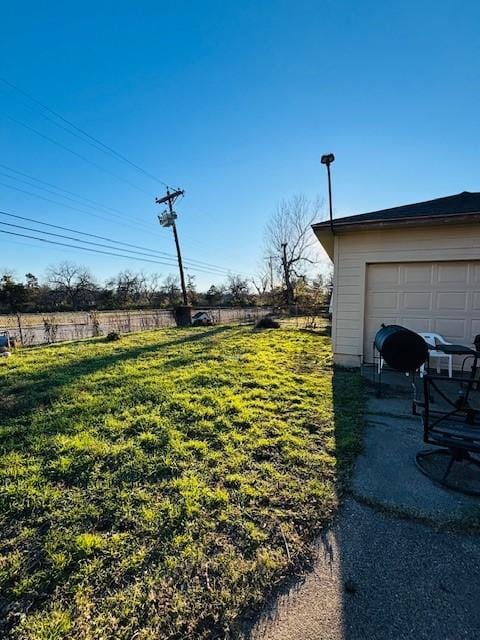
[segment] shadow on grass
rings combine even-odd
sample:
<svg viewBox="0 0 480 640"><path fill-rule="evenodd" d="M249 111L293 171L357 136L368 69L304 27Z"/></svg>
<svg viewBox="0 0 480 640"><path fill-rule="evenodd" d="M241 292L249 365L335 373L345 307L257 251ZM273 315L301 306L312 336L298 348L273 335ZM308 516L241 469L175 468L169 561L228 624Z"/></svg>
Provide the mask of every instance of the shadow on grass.
<svg viewBox="0 0 480 640"><path fill-rule="evenodd" d="M282 626L281 638L303 638L324 637L315 635L315 629L308 628L308 623L315 619L315 609L322 606L332 608L332 602L327 602L327 598L337 598L338 612L342 619L343 593L324 592L324 601L317 599L318 591L312 601L306 602L300 607L302 615L308 617L307 625L300 619L295 620L297 612L291 609L291 600L295 601L297 595L306 600L315 588L316 576L313 570L315 558L321 553L333 570L334 563L339 561L336 557L337 550L331 526L327 525L323 531L312 531L310 551L297 565L291 567L292 576L273 589L265 607L261 613L253 612L243 620L241 628L241 637L251 640L261 640L265 636L267 640L274 640L272 633L276 621L292 617L292 623L286 624L287 634ZM334 367L332 378L332 403L334 425L336 460L336 494L340 505L343 496L348 492L356 457L362 450L363 443L364 383L359 371ZM345 640L357 640L357 636L344 635ZM341 575L337 583L343 584ZM337 566L334 571L340 571ZM312 590L309 583L314 585ZM318 335L319 331L312 331Z"/></svg>
<svg viewBox="0 0 480 640"><path fill-rule="evenodd" d="M62 388L69 385L80 377L92 374L120 363L136 359L146 353L161 353L169 348L202 341L231 330L232 326L220 326L213 329L194 334L192 330L179 330L180 335L178 339L165 342L156 345L148 344L143 346L133 347L126 345L112 353L104 354L98 353L91 357L86 356L77 362L64 363L60 360L55 365L49 365L47 371L37 368L33 371L28 373L19 373L18 380L13 380L10 386L4 389L4 393L7 398L0 407L0 418L14 417L19 418L24 417L28 414L55 401ZM92 346L97 347L102 340L91 342ZM8 398L14 399L9 403ZM82 346L88 344L83 341Z"/></svg>

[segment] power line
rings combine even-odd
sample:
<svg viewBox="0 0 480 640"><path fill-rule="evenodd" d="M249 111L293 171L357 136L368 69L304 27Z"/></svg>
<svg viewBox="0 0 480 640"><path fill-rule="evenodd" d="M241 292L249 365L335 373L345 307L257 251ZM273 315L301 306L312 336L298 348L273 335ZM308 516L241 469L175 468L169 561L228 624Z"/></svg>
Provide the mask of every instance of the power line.
<svg viewBox="0 0 480 640"><path fill-rule="evenodd" d="M95 249L88 247L55 241L49 239L16 232L8 231L0 229L0 233L13 236L36 240L45 243L69 248L78 249L92 253L137 260L154 264L159 264L165 266L173 266L170 264L147 258L137 257L99 249ZM196 267L191 267L191 271L200 271L202 270ZM31 230L37 232L37 230ZM211 275L217 275L216 273Z"/></svg>
<svg viewBox="0 0 480 640"><path fill-rule="evenodd" d="M35 197L44 201L68 208L75 211L110 222L112 221L101 215L90 212L68 204L59 202L50 198L34 193L13 185L10 185L0 181L0 185L24 194ZM220 270L224 273L221 275L228 275L233 272L232 270L200 260L194 259L188 259L187 262L210 268L213 270ZM95 238L95 234L88 234L84 232L55 225L50 225L47 223L26 217L16 216L16 217L25 219L35 223L59 228L73 232L82 235L88 235ZM175 257L165 252L147 249L151 251L170 257ZM114 241L97 235L98 238L107 240L112 243L126 244L119 241ZM133 229L137 230L137 227L127 222L122 222L122 224L128 226ZM151 228L146 225L142 225L151 235ZM4 211L2 213L4 215L14 216L15 215ZM145 248L137 245L138 248Z"/></svg>
<svg viewBox="0 0 480 640"><path fill-rule="evenodd" d="M65 150L87 163L125 183L137 190L138 190L151 197L151 193L128 180L107 169L101 165L87 158L83 155L75 151L69 147L32 127L13 117L5 114L6 118L30 131Z"/></svg>
<svg viewBox="0 0 480 640"><path fill-rule="evenodd" d="M82 206L87 206L95 210L97 206L107 211L107 215L112 216L111 212L115 213L115 217L121 217L122 220L127 220L129 224L132 220L137 226L128 225L134 228L141 228L148 232L151 237L152 227L148 226L142 219L132 216L126 212L106 205L100 202L63 188L51 183L20 171L0 162L0 166L9 171L34 181L48 186L58 191L66 193L79 199L77 202ZM37 185L26 182L14 176L4 174L10 179L26 184L31 187L52 193L51 191ZM193 239L188 235L184 235L190 245L192 243L204 249L205 245ZM38 198L45 199L35 193L28 191L22 190L22 193ZM51 200L51 202L63 206L69 206L57 201ZM18 189L15 187L1 183L11 189ZM56 195L65 198L61 193L53 193ZM88 215L95 215L88 212L82 211ZM86 203L80 201L85 199ZM75 201L74 199L68 198L70 200ZM97 215L93 217L101 217Z"/></svg>
<svg viewBox="0 0 480 640"><path fill-rule="evenodd" d="M62 121L79 133L95 144L93 146L98 149L98 145L107 153L128 164L136 169L148 177L162 184L166 187L169 186L165 182L144 169L139 165L131 161L125 156L89 133L59 113L43 103L36 98L13 83L0 76L0 79L3 83L24 96ZM55 121L42 114L45 117L59 126ZM66 130L65 127L61 127Z"/></svg>
<svg viewBox="0 0 480 640"><path fill-rule="evenodd" d="M149 253L144 254L153 257L158 257L151 254L157 254L164 259L170 259L175 260L175 256L164 252L133 244L111 239L101 235L85 232L62 226L44 222L36 219L0 210L0 215L44 226L101 240L105 240L111 244L121 245L135 249L140 249ZM186 260L193 267L197 267L216 275L227 276L231 271L219 266L206 263L192 259ZM36 232L45 233L39 230L26 227L22 227ZM76 238L68 238L81 242L86 242ZM1 222L0 224L9 224Z"/></svg>
<svg viewBox="0 0 480 640"><path fill-rule="evenodd" d="M66 203L55 200L34 192L9 184L0 181L0 185L10 189L39 199L63 207L109 222L113 222L119 225L119 219L123 226L127 226L137 231L143 229L148 232L150 237L152 232L152 227L142 222L141 220L118 214L112 214L107 212L103 215L79 208ZM87 206L93 209L93 206L79 202L78 203L83 207ZM44 188L33 185L29 185L35 188L45 190ZM19 180L13 176L8 176L10 179ZM61 194L54 194L62 197L66 197ZM134 224L131 223L136 220L139 220ZM106 214L110 218L105 218Z"/></svg>
<svg viewBox="0 0 480 640"><path fill-rule="evenodd" d="M0 182L0 185L5 187L45 201L51 203L88 215L104 220L108 222L113 222L110 220L101 215L95 214L87 210L87 211L71 205L57 201L42 195L15 186ZM122 223L135 229L135 227L128 222L122 220Z"/></svg>
<svg viewBox="0 0 480 640"><path fill-rule="evenodd" d="M115 247L111 247L104 244L86 240L79 239L74 237L48 231L44 231L16 224L4 222L0 222L0 225L2 225L42 234L63 239L71 240L85 244L108 249L118 249ZM149 253L138 251L131 249L120 249L127 254L136 254L132 256L123 256L126 257L132 257L136 259L137 255L145 256L155 258L159 264L163 264L165 266L175 266L175 263L170 262L160 261L158 257ZM222 275L194 265L191 268L195 270L213 275ZM82 248L80 245L78 248Z"/></svg>
<svg viewBox="0 0 480 640"><path fill-rule="evenodd" d="M20 233L7 231L0 229L0 233L31 239L46 243L70 248L79 249L93 253L94 253L139 260L156 264L163 264L165 267L165 263L163 263L145 258L134 258L136 257L122 254L84 247L55 241L47 239Z"/></svg>
<svg viewBox="0 0 480 640"><path fill-rule="evenodd" d="M85 207L95 208L95 206L87 203L82 202L78 197L73 197L59 193L56 191L36 184L24 179L16 177L0 171L0 176L2 176L12 180L16 180L16 181L26 185L46 192L56 196L61 197ZM120 214L124 217L129 219L127 214ZM36 195L30 192L28 193L32 195ZM2 166L0 163L0 167Z"/></svg>
<svg viewBox="0 0 480 640"><path fill-rule="evenodd" d="M44 109L63 122L88 139L83 141L88 142L95 148L98 149L100 144L101 150L128 164L155 181L167 186L167 183L130 160L125 156L86 131L65 117L57 111L42 102L32 95L5 78L0 76L0 81L11 89L24 96L29 100ZM66 150L92 165L146 194L152 195L130 181L112 172L50 137L38 131L32 127L8 115L6 117L36 134ZM37 112L52 123L78 138L82 139L71 131L37 109ZM201 247L205 246L192 239L188 236L184 236L190 242L192 242ZM34 109L24 102L22 103L32 110ZM209 218L214 219L210 214L206 214ZM105 208L112 209L103 205L99 205ZM83 199L88 200L82 196L77 196ZM70 195L74 195L71 191Z"/></svg>
<svg viewBox="0 0 480 640"><path fill-rule="evenodd" d="M128 164L144 175L162 184L167 187L167 183L132 161L124 155L80 127L57 111L45 104L29 93L8 80L0 76L0 80L6 86L27 98L31 102L41 108L36 109L22 100L22 103L31 110L36 111L44 118L55 125L83 142L90 144L94 148L112 156L116 159ZM93 161L64 144L29 125L11 116L5 115L9 120L23 127L64 150L74 155L84 161L100 170L105 172L119 180L144 193L150 195L147 191L127 179L122 177ZM83 200L88 201L89 199L74 193L57 187L43 181L44 184L51 186L56 189L79 197ZM47 198L16 188L17 190L32 196L49 201ZM113 208L97 203L101 208L113 210ZM67 125L67 128L54 119L56 118ZM61 197L75 202L76 201L61 194ZM54 116L53 118L45 114L42 110L46 111ZM81 201L81 206L92 206ZM38 189L42 187L30 184L28 185ZM7 187L15 189L12 185L3 185ZM80 210L70 206L72 210ZM186 239L192 241L188 235ZM145 227L150 233L150 228ZM32 178L32 179L43 182L37 179ZM21 176L21 172L17 172ZM94 203L96 201L89 200Z"/></svg>
<svg viewBox="0 0 480 640"><path fill-rule="evenodd" d="M95 204L105 210L110 219L118 218L122 220L122 225L126 225L135 230L144 229L151 237L152 227L146 224L144 221L118 209L113 208L91 199L53 184L12 168L0 162L0 166L10 171L35 181L52 187L58 191L62 191L82 200L76 200L59 193L52 192L51 190L10 175L0 172L0 174L11 179L35 188L69 200L77 203L84 207L88 207L96 211ZM67 204L12 185L0 182L1 185L33 197L89 215L104 220L109 220L103 216ZM192 239L189 235L184 235L189 245L193 242L197 247L205 248L204 244ZM86 203L80 201L86 199ZM115 212L112 214L108 210ZM118 223L115 219L114 222Z"/></svg>
<svg viewBox="0 0 480 640"><path fill-rule="evenodd" d="M128 217L129 215L127 212L111 207L100 202L76 193L58 186L52 183L27 174L2 163L0 163L0 167L1 167L13 173L17 174L34 181L48 186L58 191L66 193L79 199L113 212L121 214L123 216ZM12 176L8 176L13 179L19 179ZM40 188L36 184L34 188Z"/></svg>
<svg viewBox="0 0 480 640"><path fill-rule="evenodd" d="M64 207L104 220L110 221L102 215L97 214L64 203L21 188L16 186L0 182L0 185L43 200ZM94 205L84 203L77 199L56 192L44 187L40 186L19 178L0 172L0 175L27 185L31 187L45 191L58 197L61 197L80 205L97 211ZM134 229L142 227L151 234L151 227L139 220L135 226L131 224L132 218L125 213L113 214L107 211L106 214L111 218L118 218L122 220L122 224L129 226Z"/></svg>

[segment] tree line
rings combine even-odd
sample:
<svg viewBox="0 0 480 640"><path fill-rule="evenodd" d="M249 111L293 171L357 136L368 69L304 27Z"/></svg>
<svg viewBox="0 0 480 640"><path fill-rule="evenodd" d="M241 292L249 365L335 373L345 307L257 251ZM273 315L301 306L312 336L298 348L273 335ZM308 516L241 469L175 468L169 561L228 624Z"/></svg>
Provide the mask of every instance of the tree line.
<svg viewBox="0 0 480 640"><path fill-rule="evenodd" d="M38 312L100 310L157 308L170 308L182 303L182 296L178 278L172 275L162 276L156 273L135 272L131 270L125 270L103 283L98 282L87 267L66 261L48 268L45 278L41 279L32 273L27 273L23 278L19 278L11 271L4 269L0 276L0 313L17 313ZM230 275L223 284L213 284L205 291L198 291L193 275L187 278L187 290L189 302L192 306L247 306L259 303L259 296L254 293L248 280L238 275Z"/></svg>
<svg viewBox="0 0 480 640"><path fill-rule="evenodd" d="M224 283L211 285L206 291L198 291L194 276L187 276L187 292L189 304L196 307L265 305L307 311L324 308L328 303L332 288L332 273L319 272L319 246L310 225L320 218L321 203L319 199L310 200L305 195L296 195L278 204L266 226L264 238L264 256L254 277L248 279L239 275L229 275ZM0 271L0 313L11 313L152 308L171 308L183 303L179 280L176 276L125 270L103 283L98 282L87 267L65 261L49 268L42 280L30 272L20 279L7 269Z"/></svg>

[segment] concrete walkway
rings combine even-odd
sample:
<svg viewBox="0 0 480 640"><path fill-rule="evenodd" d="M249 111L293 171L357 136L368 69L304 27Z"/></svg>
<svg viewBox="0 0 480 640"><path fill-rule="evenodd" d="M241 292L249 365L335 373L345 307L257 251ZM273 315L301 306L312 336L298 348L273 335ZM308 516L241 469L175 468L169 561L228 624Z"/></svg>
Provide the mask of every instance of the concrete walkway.
<svg viewBox="0 0 480 640"><path fill-rule="evenodd" d="M288 588L285 594L271 601L251 632L251 640L454 640L480 638L480 537L440 531L438 525L452 524L471 514L480 512L480 500L440 489L418 471L414 463L414 454L423 447L420 419L411 416L411 394L409 388L388 389L385 399L377 399L371 391L367 404L365 448L356 465L351 496L346 501L333 527L317 540L313 570Z"/></svg>

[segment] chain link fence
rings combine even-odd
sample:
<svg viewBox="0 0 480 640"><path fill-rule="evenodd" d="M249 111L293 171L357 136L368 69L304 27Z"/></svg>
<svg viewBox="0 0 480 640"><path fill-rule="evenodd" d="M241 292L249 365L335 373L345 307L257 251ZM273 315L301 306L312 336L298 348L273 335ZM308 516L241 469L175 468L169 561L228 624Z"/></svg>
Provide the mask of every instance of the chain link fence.
<svg viewBox="0 0 480 640"><path fill-rule="evenodd" d="M92 312L70 312L5 315L0 315L0 331L8 331L18 344L30 346L94 337L107 334L112 331L123 333L137 332L158 328L175 326L174 314L172 309L152 309L150 310L128 310ZM193 314L199 310L208 311L216 324L233 323L252 323L271 312L271 308L259 307L239 307L211 308L205 307L200 309L193 309Z"/></svg>

